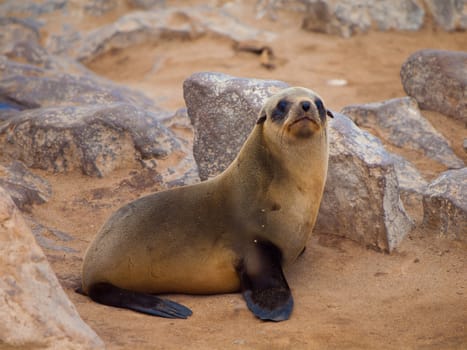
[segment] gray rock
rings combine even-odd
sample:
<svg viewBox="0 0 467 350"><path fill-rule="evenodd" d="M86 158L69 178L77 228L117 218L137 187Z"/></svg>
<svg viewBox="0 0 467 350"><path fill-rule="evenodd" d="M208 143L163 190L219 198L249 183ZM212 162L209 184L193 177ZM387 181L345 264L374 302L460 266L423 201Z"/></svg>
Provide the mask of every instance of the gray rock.
<svg viewBox="0 0 467 350"><path fill-rule="evenodd" d="M40 38L39 29L35 22L26 19L10 18L0 17L0 54L5 55L11 58L22 59L32 63L42 61L43 57L47 55L46 51L40 46L39 42Z"/></svg>
<svg viewBox="0 0 467 350"><path fill-rule="evenodd" d="M467 29L467 1L463 0L424 0L436 24L442 28L447 31L459 30L463 30Z"/></svg>
<svg viewBox="0 0 467 350"><path fill-rule="evenodd" d="M428 183L413 164L404 158L394 153L389 153L394 164L399 186L401 200L410 218L412 218L417 226L423 222L423 199Z"/></svg>
<svg viewBox="0 0 467 350"><path fill-rule="evenodd" d="M65 23L59 31L49 34L45 41L45 47L51 54L58 55L62 57L68 57L71 49L75 47L79 46L85 34L81 31L73 26Z"/></svg>
<svg viewBox="0 0 467 350"><path fill-rule="evenodd" d="M445 237L467 241L467 167L459 170L451 170L443 173L428 186L426 193L423 199L424 211L424 227L429 230Z"/></svg>
<svg viewBox="0 0 467 350"><path fill-rule="evenodd" d="M467 52L461 52L425 49L418 51L411 55L403 64L401 70L401 78L404 89L408 95L414 97L421 108L436 111L467 123Z"/></svg>
<svg viewBox="0 0 467 350"><path fill-rule="evenodd" d="M166 0L127 0L128 4L136 8L143 9L147 10L156 7L165 7L166 3Z"/></svg>
<svg viewBox="0 0 467 350"><path fill-rule="evenodd" d="M34 236L36 241L42 249L47 250L58 252L71 253L78 253L78 251L73 248L66 245L66 243L74 240L74 238L69 234L59 230L47 227L41 224L34 220L29 218L26 221L31 230L31 231Z"/></svg>
<svg viewBox="0 0 467 350"><path fill-rule="evenodd" d="M89 326L85 324L61 287L44 254L38 245L21 215L8 194L0 187L0 339L1 347L7 349L19 348L26 349L94 349L103 348L104 344Z"/></svg>
<svg viewBox="0 0 467 350"><path fill-rule="evenodd" d="M4 0L0 6L0 13L6 16L10 16L28 17L33 18L57 12L61 15L101 16L107 14L126 2L126 0L88 0L84 1L66 0L40 0L30 1Z"/></svg>
<svg viewBox="0 0 467 350"><path fill-rule="evenodd" d="M6 167L0 165L0 186L4 188L9 194L19 209L23 210L27 210L34 204L42 204L48 201L52 193L51 185L44 179L32 173L19 161L14 161L10 166Z"/></svg>
<svg viewBox="0 0 467 350"><path fill-rule="evenodd" d="M11 118L17 114L22 107L17 105L12 101L4 101L0 96L0 123L1 123L6 120Z"/></svg>
<svg viewBox="0 0 467 350"><path fill-rule="evenodd" d="M448 31L467 29L467 11L466 0L380 0L376 1L370 0L257 0L255 9L258 19L266 16L273 20L278 20L283 13L295 14L298 20L303 19L303 28L307 30L339 35L348 37L356 33L363 32L374 29L379 30L418 30L427 25L427 22L433 18L436 26Z"/></svg>
<svg viewBox="0 0 467 350"><path fill-rule="evenodd" d="M331 153L327 183L315 231L344 236L380 250L392 251L397 246L413 225L406 213L400 200L398 183L393 156L386 152L380 141L370 134L359 129L346 117L339 114L331 125ZM224 170L235 156L251 130L264 100L273 93L288 86L282 82L236 78L214 73L198 73L187 79L184 84L184 94L189 114L195 129L194 151L202 180L213 176Z"/></svg>
<svg viewBox="0 0 467 350"><path fill-rule="evenodd" d="M394 164L395 169L398 180L400 191L408 195L413 194L423 194L425 190L428 183L418 170L412 163L401 156L391 153L389 154Z"/></svg>
<svg viewBox="0 0 467 350"><path fill-rule="evenodd" d="M88 0L84 2L83 8L86 15L97 16L101 16L106 14L117 8L118 4L121 1L117 0Z"/></svg>
<svg viewBox="0 0 467 350"><path fill-rule="evenodd" d="M423 26L424 18L424 9L414 0L382 0L378 1L364 0L309 0L304 2L307 6L303 23L303 28L307 30L341 35L347 37L359 32L365 32L373 28L384 31L391 30L418 30Z"/></svg>
<svg viewBox="0 0 467 350"><path fill-rule="evenodd" d="M384 148L379 140L367 132L360 129L347 117L335 112L335 116L330 125L330 156L328 174L324 193L315 229L319 232L344 236L375 249L389 252L396 248L405 236L413 227L413 222L408 216L400 199L397 177L392 157Z"/></svg>
<svg viewBox="0 0 467 350"><path fill-rule="evenodd" d="M64 56L51 55L41 44L39 31L40 27L36 22L30 19L4 18L0 18L0 56L3 55L7 57L12 61L29 63L44 68L70 74L74 72L83 75L92 75L94 74L81 64L76 61ZM6 58L2 58L2 61L6 61Z"/></svg>
<svg viewBox="0 0 467 350"><path fill-rule="evenodd" d="M33 17L51 13L56 11L65 9L67 7L69 0L53 0L31 1L5 0L0 5L0 13L5 16L10 16Z"/></svg>
<svg viewBox="0 0 467 350"><path fill-rule="evenodd" d="M464 162L456 156L450 146L449 141L434 128L429 121L424 118L421 114L416 101L409 97L388 100L383 102L348 106L343 109L342 113L350 117L358 126L372 130L376 130L378 135L386 142L396 147L410 149L419 152L425 156L442 164L449 168L455 169L464 167Z"/></svg>
<svg viewBox="0 0 467 350"><path fill-rule="evenodd" d="M170 166L160 173L161 179L164 185L168 188L194 184L200 182L200 178L197 164L192 151L186 151L181 160L173 166ZM193 137L194 131L187 112L187 108L181 108L175 112L175 113L161 119L162 124L170 129L178 138L183 146L186 150L193 150Z"/></svg>
<svg viewBox="0 0 467 350"><path fill-rule="evenodd" d="M259 111L266 99L271 95L288 86L282 82L239 78L219 73L212 73L206 72L194 74L185 80L183 87L184 98L188 110L188 114L194 127L195 132L193 150L194 156L198 165L200 178L203 180L216 175L225 169L234 159L255 124Z"/></svg>
<svg viewBox="0 0 467 350"><path fill-rule="evenodd" d="M149 109L158 110L154 105L153 101L138 92L123 87L92 75L74 75L55 70L51 70L27 64L17 63L0 56L0 101L12 101L23 109L56 106L111 104L119 102L133 104Z"/></svg>
<svg viewBox="0 0 467 350"><path fill-rule="evenodd" d="M293 14L295 13L302 14L306 13L309 5L309 0L257 0L255 6L256 19L261 19L266 17L274 21L277 21L282 13L287 12ZM231 9L229 10L241 14L242 9L244 12L244 8L242 7L243 3L234 2L230 2L223 6Z"/></svg>
<svg viewBox="0 0 467 350"><path fill-rule="evenodd" d="M434 157L438 161L444 162L443 154L447 156L448 164L462 166L463 162L452 151L447 140L433 128L429 122L421 116L415 101L409 98L391 100L380 103L374 103L362 105L347 106L341 112L354 121L357 126L367 129L382 138L385 142L397 147L414 149L428 156ZM413 164L401 156L390 152L390 157L393 163L399 185L400 195L404 206L410 210L409 214L417 223L421 223L423 216L422 201L427 182ZM437 153L438 149L442 150L441 154Z"/></svg>
<svg viewBox="0 0 467 350"><path fill-rule="evenodd" d="M185 39L191 39L200 37L204 35L212 35L227 38L236 43L249 40L270 41L275 37L272 33L264 32L242 24L237 20L226 13L208 6L198 6L200 7L172 8L150 11L136 11L125 15L113 23L96 29L83 36L79 43L71 43L75 46L69 50L71 55L81 61L90 61L100 55L113 49L122 49L146 42L156 42L162 39L172 39L176 38Z"/></svg>
<svg viewBox="0 0 467 350"><path fill-rule="evenodd" d="M180 157L185 151L173 133L160 123L160 116L129 104L118 103L103 106L95 105L43 108L26 110L0 124L0 142L3 146L3 152L13 159L20 159L29 167L65 172L77 169L90 176L103 176L115 169L134 164L136 160L148 167L156 168L158 159L166 158L174 152Z"/></svg>
<svg viewBox="0 0 467 350"><path fill-rule="evenodd" d="M40 26L37 22L31 19L20 19L12 17L6 18L0 17L0 56L5 55L1 59L2 62L7 62L6 56L12 61L29 63L43 68L69 74L75 73L81 75L94 76L94 74L80 63L66 56L59 56L51 54L41 45ZM66 38L68 46L73 37L71 35ZM6 69L11 68L11 63ZM54 38L54 33L50 35Z"/></svg>
<svg viewBox="0 0 467 350"><path fill-rule="evenodd" d="M61 172L77 169L90 176L102 176L117 168L138 162L147 168L156 169L169 186L182 183L187 184L199 181L196 165L191 154L191 143L183 141L183 135L179 138L162 123L172 119L174 124L180 123L182 119L178 118L154 105L153 101L142 94L101 79L92 74L74 75L26 64L17 63L0 56L0 140L5 141L4 154L13 159L21 159L30 167L45 169ZM190 124L185 114L185 126Z"/></svg>

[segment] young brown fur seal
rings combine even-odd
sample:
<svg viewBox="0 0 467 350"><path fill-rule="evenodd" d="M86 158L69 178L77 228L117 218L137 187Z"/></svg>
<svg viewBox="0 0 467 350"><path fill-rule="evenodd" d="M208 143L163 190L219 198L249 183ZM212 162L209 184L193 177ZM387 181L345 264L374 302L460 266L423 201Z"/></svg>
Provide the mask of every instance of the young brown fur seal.
<svg viewBox="0 0 467 350"><path fill-rule="evenodd" d="M191 310L179 304L153 295L159 293L183 293L204 294L234 292L241 290L251 311L260 319L279 321L288 319L293 309L293 299L282 269L283 265L294 261L303 250L314 226L323 192L328 164L327 116L333 116L325 108L320 97L311 90L296 87L286 89L268 99L261 111L256 125L232 164L217 177L201 183L151 194L138 199L120 208L104 225L90 246L84 259L82 274L82 289L92 300L104 304L169 318L186 318L191 315Z"/></svg>

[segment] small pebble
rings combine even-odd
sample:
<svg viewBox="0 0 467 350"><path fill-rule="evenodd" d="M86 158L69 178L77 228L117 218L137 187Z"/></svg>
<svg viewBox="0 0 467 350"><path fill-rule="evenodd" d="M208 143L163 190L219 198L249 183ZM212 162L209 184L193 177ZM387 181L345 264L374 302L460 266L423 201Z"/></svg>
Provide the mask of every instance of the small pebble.
<svg viewBox="0 0 467 350"><path fill-rule="evenodd" d="M329 81L328 79L326 83L330 86L334 86L339 87L348 85L348 81L344 79L330 79Z"/></svg>

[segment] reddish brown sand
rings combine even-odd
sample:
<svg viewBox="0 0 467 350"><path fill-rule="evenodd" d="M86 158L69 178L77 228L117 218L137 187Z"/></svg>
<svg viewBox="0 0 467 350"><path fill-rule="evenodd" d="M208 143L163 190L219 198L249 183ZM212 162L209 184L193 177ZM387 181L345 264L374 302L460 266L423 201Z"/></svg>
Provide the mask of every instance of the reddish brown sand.
<svg viewBox="0 0 467 350"><path fill-rule="evenodd" d="M32 217L40 223L70 233L75 239L64 244L77 250L73 254L46 249L46 253L63 286L83 318L107 344L108 349L401 349L467 349L467 245L416 229L393 254L389 255L369 250L345 239L314 234L305 253L286 273L295 299L295 309L289 321L278 323L265 323L258 320L249 312L240 294L205 296L171 295L172 299L185 304L193 310L193 316L186 320L168 320L99 305L73 291L79 284L81 263L86 247L108 216L122 204L145 193L160 189L157 185L142 190L131 176L139 169L122 169L103 179L90 178L78 174L56 175L35 170L52 183L54 194L49 203L32 208ZM285 26L263 20L261 27L277 32L280 38L271 45L274 51L276 68L269 70L262 67L258 55L235 51L227 40L207 37L192 41L167 41L157 44L147 44L103 55L88 65L97 73L128 86L143 91L159 104L172 110L183 106L182 81L195 71L218 71L237 76L283 80L293 85L302 85L316 90L333 110L339 110L346 105L384 100L405 95L399 77L400 66L411 53L421 48L466 49L467 33L448 34L427 29L418 33L372 33L347 39L301 31L297 25ZM461 142L466 135L465 125L431 112L427 117L450 140L457 155L467 161ZM430 180L444 167L425 160L410 151L396 150L415 162ZM326 83L331 79L346 79L347 86L335 87Z"/></svg>

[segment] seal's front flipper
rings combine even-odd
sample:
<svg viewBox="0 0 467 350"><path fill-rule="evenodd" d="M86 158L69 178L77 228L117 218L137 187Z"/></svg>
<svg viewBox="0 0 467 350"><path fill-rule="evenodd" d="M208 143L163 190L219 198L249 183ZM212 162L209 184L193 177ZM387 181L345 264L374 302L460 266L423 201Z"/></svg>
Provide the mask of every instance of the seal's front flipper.
<svg viewBox="0 0 467 350"><path fill-rule="evenodd" d="M287 320L292 312L293 306L293 300L290 289L284 276L281 265L282 255L280 251L276 246L269 242L255 242L254 248L247 255L238 269L242 287L242 292L249 308L257 317L263 320L280 321Z"/></svg>
<svg viewBox="0 0 467 350"><path fill-rule="evenodd" d="M108 283L97 283L99 284L92 285L89 290L89 296L92 300L105 305L129 309L135 311L155 316L158 316L168 318L180 318L185 319L192 315L192 311L186 307L173 301L163 299L151 294L141 293L119 288Z"/></svg>

